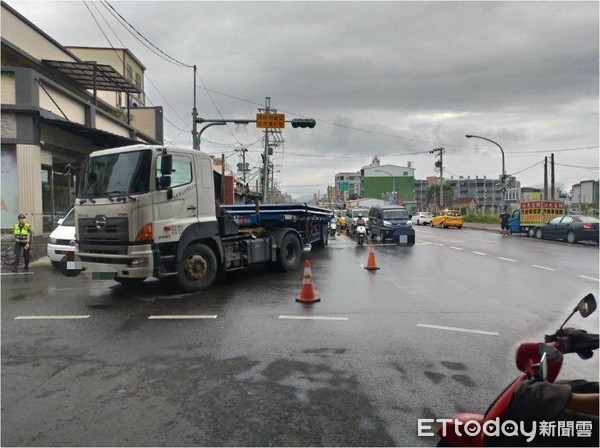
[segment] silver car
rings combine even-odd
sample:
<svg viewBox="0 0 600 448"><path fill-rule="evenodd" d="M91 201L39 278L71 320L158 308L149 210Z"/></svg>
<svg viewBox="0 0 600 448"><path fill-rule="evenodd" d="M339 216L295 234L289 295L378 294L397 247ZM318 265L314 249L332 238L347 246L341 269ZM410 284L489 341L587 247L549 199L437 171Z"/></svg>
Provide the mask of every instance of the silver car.
<svg viewBox="0 0 600 448"><path fill-rule="evenodd" d="M411 220L413 224L422 225L430 225L432 220L432 214L429 212L417 212L416 214L412 216Z"/></svg>

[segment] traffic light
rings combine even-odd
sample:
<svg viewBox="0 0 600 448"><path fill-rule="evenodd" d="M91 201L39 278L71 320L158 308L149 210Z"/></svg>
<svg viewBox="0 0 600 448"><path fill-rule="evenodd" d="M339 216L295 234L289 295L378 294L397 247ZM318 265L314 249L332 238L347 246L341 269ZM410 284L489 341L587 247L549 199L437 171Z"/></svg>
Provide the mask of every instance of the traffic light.
<svg viewBox="0 0 600 448"><path fill-rule="evenodd" d="M300 118L296 118L298 119L293 119L291 120L291 124L293 128L314 128L316 125L316 120L314 119L306 118L308 119Z"/></svg>

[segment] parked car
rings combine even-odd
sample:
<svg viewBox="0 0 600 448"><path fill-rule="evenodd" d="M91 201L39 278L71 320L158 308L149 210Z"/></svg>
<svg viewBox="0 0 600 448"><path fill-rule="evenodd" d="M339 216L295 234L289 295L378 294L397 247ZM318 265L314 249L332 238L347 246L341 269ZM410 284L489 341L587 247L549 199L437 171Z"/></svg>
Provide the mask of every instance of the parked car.
<svg viewBox="0 0 600 448"><path fill-rule="evenodd" d="M445 209L433 216L431 222L432 227L438 226L442 226L443 228L454 227L461 229L463 225L463 219L459 211L453 210Z"/></svg>
<svg viewBox="0 0 600 448"><path fill-rule="evenodd" d="M380 206L372 207L369 212L369 219L367 224L369 233L372 239L379 237L383 243L387 237L399 243L406 243L410 245L415 245L415 231L412 225L411 217L405 207L390 205L388 206Z"/></svg>
<svg viewBox="0 0 600 448"><path fill-rule="evenodd" d="M413 224L422 225L427 225L431 224L432 216L433 215L429 212L417 212L416 214L412 216L411 220Z"/></svg>
<svg viewBox="0 0 600 448"><path fill-rule="evenodd" d="M59 224L50 235L47 247L47 252L52 264L56 268L60 268L60 263L67 254L69 252L74 252L75 240L75 222L74 209L71 209L64 219L58 221Z"/></svg>
<svg viewBox="0 0 600 448"><path fill-rule="evenodd" d="M599 242L599 220L595 218L591 217L576 215L562 215L556 217L545 223L535 228L534 233L535 237L539 239L547 238L564 240L574 244L578 241L590 241Z"/></svg>

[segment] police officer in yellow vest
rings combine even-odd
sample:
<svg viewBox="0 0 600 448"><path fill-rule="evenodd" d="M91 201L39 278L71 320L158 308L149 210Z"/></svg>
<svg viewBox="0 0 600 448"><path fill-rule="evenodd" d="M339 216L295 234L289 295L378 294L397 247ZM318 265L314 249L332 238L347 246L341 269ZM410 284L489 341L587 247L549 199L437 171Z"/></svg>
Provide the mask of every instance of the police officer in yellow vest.
<svg viewBox="0 0 600 448"><path fill-rule="evenodd" d="M18 272L18 269L21 251L23 251L24 265L24 271L29 272L30 249L31 229L31 225L25 222L26 218L25 214L19 214L18 218L19 222L14 227L13 231L15 238L15 247L14 245L15 258L12 272Z"/></svg>

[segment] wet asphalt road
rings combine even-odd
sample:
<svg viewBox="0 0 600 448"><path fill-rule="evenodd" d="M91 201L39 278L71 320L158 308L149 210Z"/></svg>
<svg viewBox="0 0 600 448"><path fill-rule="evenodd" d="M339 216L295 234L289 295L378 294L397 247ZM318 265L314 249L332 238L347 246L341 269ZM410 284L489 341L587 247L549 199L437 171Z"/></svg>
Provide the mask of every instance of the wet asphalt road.
<svg viewBox="0 0 600 448"><path fill-rule="evenodd" d="M432 446L437 439L417 436L417 418L442 418L456 412L484 412L492 399L516 376L513 351L520 340L537 340L556 329L579 299L591 291L599 298L598 245L572 245L480 231L418 227L416 246L375 245L378 272L365 272L368 250L341 236L326 248L307 252L319 303L308 305L297 303L303 271L273 275L261 267L234 274L201 294L174 294L159 283L150 281L131 289L109 281L89 281L85 277L65 278L48 266L37 266L32 275L2 275L2 446L204 445L217 446ZM598 379L598 357L584 362L570 355L560 377ZM571 325L596 332L598 327L598 311L586 320L574 316ZM28 316L90 316L76 319L23 319ZM194 319L148 319L166 315L198 316ZM451 327L480 333L439 329L431 326ZM328 318L317 320L297 320L298 316Z"/></svg>

